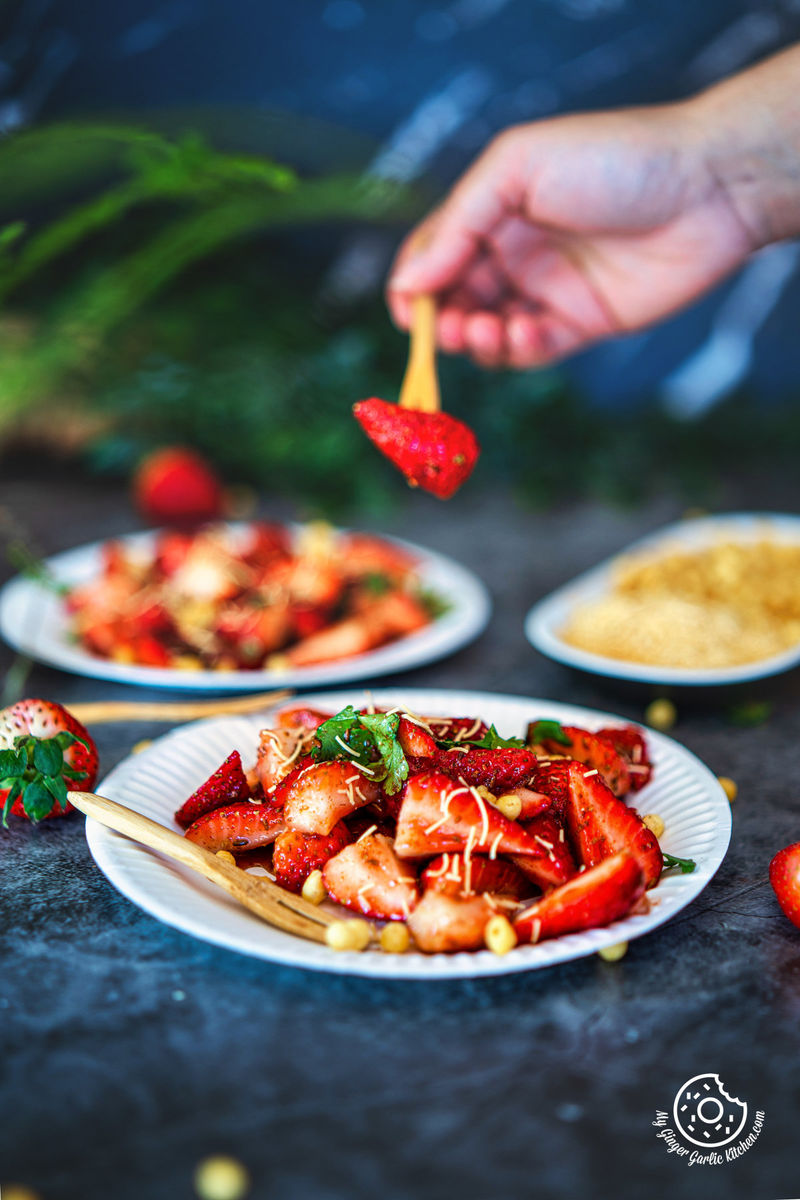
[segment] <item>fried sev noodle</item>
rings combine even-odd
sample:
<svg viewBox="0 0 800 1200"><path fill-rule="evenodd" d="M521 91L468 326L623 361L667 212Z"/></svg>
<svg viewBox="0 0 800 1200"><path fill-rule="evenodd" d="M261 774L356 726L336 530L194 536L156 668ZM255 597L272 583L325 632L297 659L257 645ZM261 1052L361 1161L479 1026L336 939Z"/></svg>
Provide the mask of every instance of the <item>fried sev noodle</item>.
<svg viewBox="0 0 800 1200"><path fill-rule="evenodd" d="M611 658L661 666L695 668L721 668L761 660L783 652L800 642L800 546L766 537L756 542L721 541L696 550L668 549L657 554L644 552L621 559L614 572L612 589L607 595L576 607L560 634L563 640L579 648Z"/></svg>

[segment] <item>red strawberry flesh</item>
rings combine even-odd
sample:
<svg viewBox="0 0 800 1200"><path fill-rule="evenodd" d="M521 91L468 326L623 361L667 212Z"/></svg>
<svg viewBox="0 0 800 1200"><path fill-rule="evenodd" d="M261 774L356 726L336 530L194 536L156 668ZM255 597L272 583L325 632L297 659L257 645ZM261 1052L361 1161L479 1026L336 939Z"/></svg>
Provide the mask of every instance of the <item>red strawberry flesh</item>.
<svg viewBox="0 0 800 1200"><path fill-rule="evenodd" d="M595 867L577 875L530 906L518 916L515 922L515 929L521 941L538 941L578 931L607 925L627 914L644 892L644 879L636 860L628 854L621 853L607 859Z"/></svg>
<svg viewBox="0 0 800 1200"><path fill-rule="evenodd" d="M769 879L783 912L794 925L800 927L800 842L789 845L778 852L771 861L769 871Z"/></svg>
<svg viewBox="0 0 800 1200"><path fill-rule="evenodd" d="M251 795L243 769L239 752L234 750L215 772L189 797L175 814L175 820L182 828L186 829L201 816L214 809L248 799Z"/></svg>
<svg viewBox="0 0 800 1200"><path fill-rule="evenodd" d="M243 802L214 809L200 817L187 829L185 836L190 840L214 852L224 850L234 853L239 853L269 845L285 830L285 823L282 811L271 805Z"/></svg>
<svg viewBox="0 0 800 1200"><path fill-rule="evenodd" d="M480 447L472 430L462 422L443 412L424 412L404 408L377 398L359 401L354 407L354 415L366 434L377 447L406 477L410 485L420 487L441 499L449 499L471 474L480 452Z"/></svg>
<svg viewBox="0 0 800 1200"><path fill-rule="evenodd" d="M292 892L299 893L305 881L312 871L322 869L328 861L341 852L351 842L351 834L343 822L338 822L327 835L304 834L293 830L286 830L276 839L273 851L272 864L277 883Z"/></svg>

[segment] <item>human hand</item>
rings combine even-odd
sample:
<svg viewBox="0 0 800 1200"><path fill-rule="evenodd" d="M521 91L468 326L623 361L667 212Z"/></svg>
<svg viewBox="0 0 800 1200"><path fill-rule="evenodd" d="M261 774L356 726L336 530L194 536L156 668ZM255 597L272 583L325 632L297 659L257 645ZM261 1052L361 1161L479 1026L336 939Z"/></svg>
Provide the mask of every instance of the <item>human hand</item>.
<svg viewBox="0 0 800 1200"><path fill-rule="evenodd" d="M737 267L760 242L741 214L709 156L707 131L697 109L690 102L663 107L561 117L512 128L493 141L440 205L402 244L389 278L386 298L397 325L408 328L411 298L419 292L433 292L438 305L437 340L443 351L467 354L486 367L528 367L553 361L580 350L598 339L640 329L688 304Z"/></svg>

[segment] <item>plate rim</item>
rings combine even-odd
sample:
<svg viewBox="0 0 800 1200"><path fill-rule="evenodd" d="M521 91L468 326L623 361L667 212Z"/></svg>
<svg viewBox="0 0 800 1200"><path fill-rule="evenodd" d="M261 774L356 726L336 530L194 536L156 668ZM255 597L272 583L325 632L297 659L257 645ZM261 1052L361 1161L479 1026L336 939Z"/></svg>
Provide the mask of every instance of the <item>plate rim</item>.
<svg viewBox="0 0 800 1200"><path fill-rule="evenodd" d="M668 923L699 896L720 868L729 848L732 828L731 806L716 776L693 752L667 736L644 726L652 745L689 768L708 790L714 837L700 876L675 876L670 883L686 888L666 915L627 916L609 926L521 948L502 958L486 951L431 955L416 953L403 956L330 952L325 948L270 930L284 945L255 949L243 933L232 937L225 929L198 928L190 914L178 911L129 880L114 855L122 843L133 855L161 858L92 820L86 820L86 838L93 860L112 886L149 915L199 940L278 965L372 978L428 981L486 977L538 969L592 955L604 946L637 939ZM396 687L375 689L347 688L293 697L289 703L342 704L362 699L368 692L378 703L423 705L432 697L433 703L475 706L493 702L530 707L565 720L579 715L595 724L624 720L618 715L571 704L525 696L474 690ZM215 717L177 727L160 737L140 756L127 755L97 787L113 799L116 787L122 788L146 755L161 751L175 739L190 741L212 726L223 725L254 732L257 723L287 704L286 700L257 714L244 717ZM181 868L164 858L162 864L181 877ZM576 949L575 939L584 939L580 949Z"/></svg>
<svg viewBox="0 0 800 1200"><path fill-rule="evenodd" d="M768 678L785 672L800 664L800 645L765 659L723 668L664 667L615 659L570 645L557 634L555 624L564 620L569 609L603 590L600 585L607 582L614 564L622 557L693 532L702 535L727 526L754 529L762 523L793 530L800 545L800 515L753 510L718 514L678 520L661 527L629 543L624 547L555 589L532 605L525 616L524 629L528 642L546 657L582 671L611 678L644 683L696 687L722 686Z"/></svg>
<svg viewBox="0 0 800 1200"><path fill-rule="evenodd" d="M487 629L492 613L492 598L488 586L476 573L449 556L394 535L375 532L377 536L406 550L418 558L420 573L440 573L453 577L446 597L452 608L421 630L366 653L343 660L289 671L190 671L116 663L90 654L78 646L55 638L42 649L38 644L40 635L20 633L12 619L14 609L21 605L61 603L38 581L17 573L0 588L0 635L12 649L46 665L77 675L117 683L166 689L203 692L256 691L277 688L331 687L411 669L434 662L472 643ZM42 564L65 582L72 560L99 558L103 545L112 540L141 546L153 541L162 529L153 528L84 543L47 557ZM233 530L246 528L252 521L226 521L217 523ZM335 525L336 533L371 532ZM302 522L284 521L284 525L296 531Z"/></svg>

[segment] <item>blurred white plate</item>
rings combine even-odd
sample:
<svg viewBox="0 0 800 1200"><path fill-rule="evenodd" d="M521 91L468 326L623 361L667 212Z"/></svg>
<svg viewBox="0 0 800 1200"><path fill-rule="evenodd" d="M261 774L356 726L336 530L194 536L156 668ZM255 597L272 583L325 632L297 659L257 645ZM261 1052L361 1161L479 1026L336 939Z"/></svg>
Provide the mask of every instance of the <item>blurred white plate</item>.
<svg viewBox="0 0 800 1200"><path fill-rule="evenodd" d="M483 581L453 560L406 541L379 535L415 556L420 582L448 604L448 610L423 629L367 653L334 662L283 671L266 670L194 671L116 663L90 653L71 638L69 616L60 597L35 580L18 575L0 591L0 634L16 650L34 659L77 674L124 683L198 691L256 691L273 687L303 687L335 684L403 671L442 658L475 639L484 630L491 612L491 601ZM72 585L88 581L100 573L102 541L54 555L44 563L57 582ZM145 552L153 546L156 530L115 539L130 550ZM245 528L234 524L232 530Z"/></svg>
<svg viewBox="0 0 800 1200"><path fill-rule="evenodd" d="M449 979L500 974L539 968L589 955L606 946L642 936L670 920L702 891L722 863L730 840L731 807L715 776L690 752L662 734L647 732L655 767L654 778L635 798L641 812L657 812L665 821L664 850L698 862L694 874L668 874L648 893L652 903L650 913L628 917L609 926L517 948L502 958L490 952L390 955L377 951L342 953L270 928L201 877L88 819L86 825L87 843L98 866L119 891L156 918L191 935L238 952L284 964L331 972L403 979ZM261 717L222 717L195 723L163 736L145 751L124 761L98 786L98 792L177 830L172 813L235 747L247 764L255 758L259 729L268 723L267 712ZM420 714L481 716L506 736L522 734L529 720L540 716L595 729L622 720L607 714L542 700L477 692L394 688L373 690L369 695L380 706L406 705ZM307 696L312 705L336 712L347 704L364 705L367 692L352 690Z"/></svg>
<svg viewBox="0 0 800 1200"><path fill-rule="evenodd" d="M560 634L574 608L609 594L613 584L613 572L620 558L638 551L664 549L697 549L726 538L742 541L757 541L765 537L800 545L800 517L782 514L737 513L677 522L633 543L624 550L558 589L532 607L525 619L525 633L531 644L543 654L568 666L609 677L652 683L693 686L710 686L741 683L781 673L800 663L800 645L768 658L724 668L699 668L671 667L627 661L589 652L564 641Z"/></svg>

